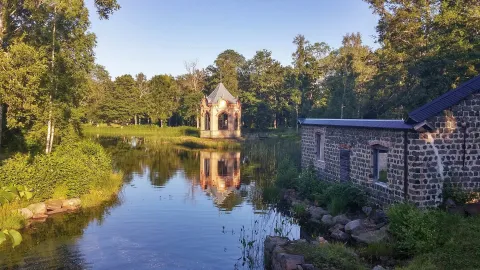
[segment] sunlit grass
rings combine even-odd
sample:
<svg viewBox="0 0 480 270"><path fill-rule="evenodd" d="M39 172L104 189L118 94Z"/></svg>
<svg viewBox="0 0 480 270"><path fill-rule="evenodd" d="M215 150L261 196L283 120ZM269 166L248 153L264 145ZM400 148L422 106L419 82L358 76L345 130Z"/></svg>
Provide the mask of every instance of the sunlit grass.
<svg viewBox="0 0 480 270"><path fill-rule="evenodd" d="M147 136L154 135L157 137L178 137L182 136L199 137L199 131L197 128L185 126L175 127L160 127L156 125L137 125L123 126L115 125L107 126L106 124L102 124L98 126L88 125L83 125L83 130L85 134L89 134L94 135L98 134L101 135L111 135L124 136L128 135L143 136Z"/></svg>
<svg viewBox="0 0 480 270"><path fill-rule="evenodd" d="M88 125L84 125L84 135L117 136L133 136L144 137L149 144L171 144L185 147L193 149L236 149L240 148L240 140L234 139L219 139L199 138L199 130L193 127L160 127L152 125L124 126L126 127L100 125L99 127Z"/></svg>
<svg viewBox="0 0 480 270"><path fill-rule="evenodd" d="M82 208L88 208L98 206L104 202L109 200L119 192L122 186L123 182L123 174L119 173L112 173L109 178L102 182L97 184L91 188L90 192L80 197L81 201Z"/></svg>

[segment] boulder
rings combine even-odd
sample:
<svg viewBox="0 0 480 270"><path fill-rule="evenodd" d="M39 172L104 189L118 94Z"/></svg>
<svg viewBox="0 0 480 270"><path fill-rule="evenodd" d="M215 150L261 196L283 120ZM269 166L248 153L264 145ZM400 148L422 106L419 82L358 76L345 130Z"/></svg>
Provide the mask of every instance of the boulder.
<svg viewBox="0 0 480 270"><path fill-rule="evenodd" d="M325 210L321 207L311 206L308 209L308 211L310 214L312 218L317 219L321 219L323 215L327 215L328 213L329 212Z"/></svg>
<svg viewBox="0 0 480 270"><path fill-rule="evenodd" d="M49 217L47 216L49 215L38 213L40 214L34 214L32 217L32 219L39 220L44 220Z"/></svg>
<svg viewBox="0 0 480 270"><path fill-rule="evenodd" d="M63 204L63 200L48 200L45 203L48 211L49 210L57 210L62 208Z"/></svg>
<svg viewBox="0 0 480 270"><path fill-rule="evenodd" d="M376 243L380 242L384 240L388 237L387 231L387 227L386 226L377 230L371 231L366 231L353 234L352 235L352 236L357 242L367 244Z"/></svg>
<svg viewBox="0 0 480 270"><path fill-rule="evenodd" d="M27 207L33 214L34 215L41 214L45 214L47 210L45 203L37 203L27 206Z"/></svg>
<svg viewBox="0 0 480 270"><path fill-rule="evenodd" d="M375 266L372 270L387 270L385 268L379 265Z"/></svg>
<svg viewBox="0 0 480 270"><path fill-rule="evenodd" d="M71 208L69 209L79 208L81 205L81 200L78 198L71 198L73 199L68 199L63 201L62 207Z"/></svg>
<svg viewBox="0 0 480 270"><path fill-rule="evenodd" d="M297 270L315 270L317 269L313 266L315 265L309 264L301 264L303 265L298 265L297 268Z"/></svg>
<svg viewBox="0 0 480 270"><path fill-rule="evenodd" d="M350 234L354 233L363 229L363 225L361 220L360 219L356 219L356 220L351 221L345 225L345 232L350 233Z"/></svg>
<svg viewBox="0 0 480 270"><path fill-rule="evenodd" d="M30 209L26 208L22 208L17 210L20 215L22 215L25 219L29 219L33 217L34 214L33 213Z"/></svg>
<svg viewBox="0 0 480 270"><path fill-rule="evenodd" d="M337 229L332 232L330 236L331 236L331 238L338 241L345 242L349 240L350 239L350 235L342 231Z"/></svg>
<svg viewBox="0 0 480 270"><path fill-rule="evenodd" d="M346 225L349 221L350 223L350 219L344 214L340 215L338 215L334 217L333 216L333 221L335 224L339 224Z"/></svg>
<svg viewBox="0 0 480 270"><path fill-rule="evenodd" d="M470 216L475 216L480 214L480 203L473 203L469 204L466 204L464 207L465 212Z"/></svg>
<svg viewBox="0 0 480 270"><path fill-rule="evenodd" d="M296 191L293 189L286 189L283 194L283 199L289 203L291 203L296 200Z"/></svg>
<svg viewBox="0 0 480 270"><path fill-rule="evenodd" d="M388 217L386 213L383 210L377 209L374 211L372 211L369 217L375 224L384 224L388 223Z"/></svg>
<svg viewBox="0 0 480 270"><path fill-rule="evenodd" d="M363 206L362 209L363 212L368 216L369 216L372 210L372 207L367 206Z"/></svg>
<svg viewBox="0 0 480 270"><path fill-rule="evenodd" d="M296 255L284 253L275 253L275 250L273 259L272 268L274 270L297 270L297 266L300 265L304 264L305 262L304 256L300 255Z"/></svg>
<svg viewBox="0 0 480 270"><path fill-rule="evenodd" d="M324 244L328 244L328 241L323 237L319 237L318 236L317 241L320 245Z"/></svg>
<svg viewBox="0 0 480 270"><path fill-rule="evenodd" d="M334 226L329 229L330 234L331 233L336 230L339 230L344 231L345 226L341 224L335 224Z"/></svg>
<svg viewBox="0 0 480 270"><path fill-rule="evenodd" d="M322 223L328 226L331 226L335 224L331 215L323 215L321 219Z"/></svg>
<svg viewBox="0 0 480 270"><path fill-rule="evenodd" d="M272 236L268 236L265 238L264 245L264 251L265 263L268 267L271 263L274 249L277 247L283 246L289 242L289 239L285 237Z"/></svg>
<svg viewBox="0 0 480 270"><path fill-rule="evenodd" d="M68 211L68 208L60 208L58 209L49 211L48 210L46 214L48 215L52 215L60 213L63 213Z"/></svg>

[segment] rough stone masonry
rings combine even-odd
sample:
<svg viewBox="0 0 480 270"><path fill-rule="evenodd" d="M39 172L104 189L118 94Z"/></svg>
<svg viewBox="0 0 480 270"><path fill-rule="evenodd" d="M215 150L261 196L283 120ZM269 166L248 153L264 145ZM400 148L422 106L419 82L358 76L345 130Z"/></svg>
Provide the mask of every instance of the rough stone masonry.
<svg viewBox="0 0 480 270"><path fill-rule="evenodd" d="M480 188L480 75L455 89L411 112L407 120L322 119L313 119L309 118L300 120L302 127L302 166L306 167L312 164L318 170L320 179L328 181L336 181L351 182L365 189L371 200L378 205L383 206L396 202L409 201L420 207L438 206L442 201L442 193L445 186L449 185L468 191L475 191ZM387 178L380 181L380 169L384 165Z"/></svg>

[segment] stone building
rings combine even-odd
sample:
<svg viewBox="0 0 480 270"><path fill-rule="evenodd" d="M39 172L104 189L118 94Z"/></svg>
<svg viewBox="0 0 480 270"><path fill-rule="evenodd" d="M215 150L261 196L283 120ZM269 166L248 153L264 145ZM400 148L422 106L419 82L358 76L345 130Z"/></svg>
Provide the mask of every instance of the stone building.
<svg viewBox="0 0 480 270"><path fill-rule="evenodd" d="M229 92L221 82L209 96L202 99L201 104L200 138L236 138L241 137L241 133L240 129L241 125L241 102Z"/></svg>
<svg viewBox="0 0 480 270"><path fill-rule="evenodd" d="M421 207L438 206L442 201L442 192L445 185L450 185L470 192L480 188L480 75L415 110L410 112L407 120L322 119L307 118L298 120L302 126L302 166L314 165L319 172L321 178L330 181L352 182L364 188L374 203L382 206L395 202L410 201Z"/></svg>

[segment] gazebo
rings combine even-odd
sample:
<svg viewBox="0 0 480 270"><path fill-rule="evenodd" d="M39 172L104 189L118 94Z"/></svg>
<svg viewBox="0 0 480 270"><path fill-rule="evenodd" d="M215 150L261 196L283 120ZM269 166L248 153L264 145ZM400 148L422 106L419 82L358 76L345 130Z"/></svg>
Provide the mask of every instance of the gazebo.
<svg viewBox="0 0 480 270"><path fill-rule="evenodd" d="M225 87L222 83L219 83L212 93L208 96L202 99L201 104L200 138L236 138L241 137L241 133L240 129L241 123L241 105L239 99L234 97Z"/></svg>

